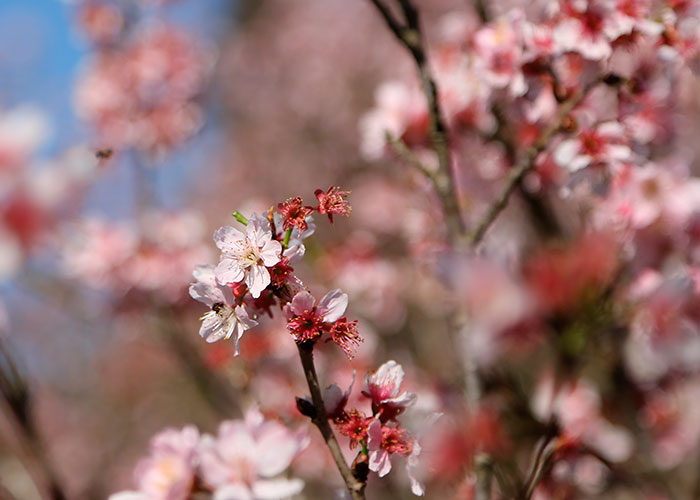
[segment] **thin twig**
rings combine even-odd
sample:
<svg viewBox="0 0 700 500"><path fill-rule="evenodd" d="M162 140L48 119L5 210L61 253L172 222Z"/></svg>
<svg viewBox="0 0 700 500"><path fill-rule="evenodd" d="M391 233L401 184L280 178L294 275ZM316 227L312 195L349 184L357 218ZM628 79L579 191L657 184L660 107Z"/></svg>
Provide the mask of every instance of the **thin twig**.
<svg viewBox="0 0 700 500"><path fill-rule="evenodd" d="M470 246L476 246L480 242L491 225L506 206L511 195L520 184L526 175L534 169L537 156L546 149L551 139L560 129L564 120L571 112L601 80L596 80L590 84L583 87L562 103L554 120L540 135L533 145L526 149L523 155L512 169L501 192L490 206L487 211L477 224L469 237Z"/></svg>
<svg viewBox="0 0 700 500"><path fill-rule="evenodd" d="M433 180L434 172L427 168L422 162L405 143L402 139L393 137L387 131L386 136L386 141L388 142L395 154L410 164L420 172L428 179Z"/></svg>
<svg viewBox="0 0 700 500"><path fill-rule="evenodd" d="M446 220L449 240L455 243L462 243L466 232L466 228L461 217L455 185L449 141L447 130L438 99L437 88L427 58L417 10L409 0L398 0L406 22L402 24L380 0L370 0L384 19L387 25L398 40L409 52L414 60L418 70L427 104L429 120L430 140L438 160L438 170L429 177L441 202Z"/></svg>
<svg viewBox="0 0 700 500"><path fill-rule="evenodd" d="M326 417L325 406L313 359L313 351L314 343L306 342L297 345L305 376L311 395L315 411L312 421L321 433L343 479L350 495L353 500L364 500L365 483L357 479L343 457L342 451Z"/></svg>
<svg viewBox="0 0 700 500"><path fill-rule="evenodd" d="M532 496L538 483L539 483L544 474L546 464L551 458L552 454L552 450L546 450L552 441L556 437L556 433L549 432L541 438L536 450L535 456L533 460L531 468L523 487L523 491L521 497L524 500L529 500Z"/></svg>

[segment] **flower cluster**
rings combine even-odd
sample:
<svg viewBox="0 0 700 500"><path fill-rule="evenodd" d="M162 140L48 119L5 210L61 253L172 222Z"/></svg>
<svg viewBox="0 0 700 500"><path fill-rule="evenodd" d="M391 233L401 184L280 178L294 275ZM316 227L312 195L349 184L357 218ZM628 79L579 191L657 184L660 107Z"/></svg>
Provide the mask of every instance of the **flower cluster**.
<svg viewBox="0 0 700 500"><path fill-rule="evenodd" d="M314 298L310 293L303 291L296 294L290 303L285 306L284 311L287 318L287 328L295 339L297 343L314 342L320 339L323 334L329 334L332 340L345 352L348 357L352 357L353 350L362 340L357 329L357 321L349 321L343 315L348 303L348 295L337 289L326 294L316 307Z"/></svg>
<svg viewBox="0 0 700 500"><path fill-rule="evenodd" d="M177 27L163 24L154 29L128 25L128 16L114 5L97 6L87 1L83 12L84 26L87 32L98 45L96 56L88 62L75 90L75 104L78 114L96 128L103 142L119 149L133 148L151 153L162 153L170 150L195 134L203 124L203 113L196 99L202 93L213 62L213 54Z"/></svg>
<svg viewBox="0 0 700 500"><path fill-rule="evenodd" d="M190 295L211 309L204 315L200 335L209 342L231 338L235 331L235 354L239 353L238 341L246 330L258 324L257 319L260 314L266 313L272 315L271 307L279 302L288 320L288 328L298 342L315 341L324 333L328 333L347 355L351 357L353 348L362 341L357 329L357 321L349 321L343 316L349 298L339 290L329 293L315 308L313 295L303 289L305 285L293 274L294 268L290 265L305 255L304 240L313 234L315 227L311 214L315 211L328 216L332 223L332 215L349 215L351 208L345 199L348 192L333 186L326 191L316 190L319 203L315 208L302 205L302 197L294 197L279 205L277 214L271 208L266 217L253 213L248 219L236 212L235 217L245 225L244 232L227 225L214 232L214 240L221 251L221 257L218 266L198 266L193 274L197 282L190 286Z"/></svg>
<svg viewBox="0 0 700 500"><path fill-rule="evenodd" d="M408 471L413 493L420 496L424 494L424 487L413 473L421 449L416 439L398 422L397 417L416 402L416 394L404 391L400 387L404 377L404 369L395 361L391 360L383 364L375 372L365 374L363 395L371 404L371 416L356 408L345 409L355 380L344 392L335 383L327 388L324 394L326 417L332 420L341 434L349 438L350 449L354 449L359 445L361 449L359 458L366 457L369 469L384 478L392 469L391 455L398 455L407 458Z"/></svg>
<svg viewBox="0 0 700 500"><path fill-rule="evenodd" d="M110 496L110 500L186 500L198 493L207 493L218 499L281 500L298 494L305 487L301 479L281 477L295 458L308 444L308 436L302 431L292 431L277 421L265 419L255 407L247 412L244 420L230 420L220 423L217 436L201 434L194 426L187 426L180 430L166 429L151 439L149 456L138 463L135 472L137 490L117 493Z"/></svg>

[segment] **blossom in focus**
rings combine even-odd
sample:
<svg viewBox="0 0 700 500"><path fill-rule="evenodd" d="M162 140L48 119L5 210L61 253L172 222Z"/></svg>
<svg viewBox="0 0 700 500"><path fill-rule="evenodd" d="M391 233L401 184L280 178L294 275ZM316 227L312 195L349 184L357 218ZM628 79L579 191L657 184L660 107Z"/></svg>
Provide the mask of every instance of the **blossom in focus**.
<svg viewBox="0 0 700 500"><path fill-rule="evenodd" d="M229 339L235 332L234 341L234 354L239 355L239 341L245 331L257 325L257 321L249 317L248 312L244 304L235 305L233 290L228 285L220 285L215 279L215 269L213 265L200 265L195 268L193 275L197 282L191 285L189 291L191 296L211 308L202 318L202 324L200 328L200 336L208 342L215 342L221 339Z"/></svg>
<svg viewBox="0 0 700 500"><path fill-rule="evenodd" d="M351 192L347 191L340 191L339 186L332 186L325 192L318 188L314 193L317 198L319 203L316 209L319 214L328 216L330 222L333 223L333 214L337 215L348 216L352 209L345 199L345 197Z"/></svg>
<svg viewBox="0 0 700 500"><path fill-rule="evenodd" d="M382 423L393 419L415 403L416 397L414 393L407 392L399 393L401 384L404 377L404 371L401 365L395 361L391 360L381 365L375 372L366 374L364 379L365 387L364 394L371 399L373 410L378 416Z"/></svg>
<svg viewBox="0 0 700 500"><path fill-rule="evenodd" d="M230 226L221 227L214 233L214 239L218 247L222 252L221 260L216 268L215 274L218 281L222 284L245 282L249 289L253 298L258 298L262 292L271 282L270 273L267 268L273 266L279 262L282 249L281 242L272 239L272 233L268 220L254 213L248 220L248 224L244 233Z"/></svg>
<svg viewBox="0 0 700 500"><path fill-rule="evenodd" d="M244 420L235 420L225 421L220 424L217 436L204 435L200 447L201 472L204 481L215 488L214 498L218 500L277 500L291 497L301 492L305 482L296 478L288 478L280 476L290 465L293 460L308 444L308 437L305 432L293 432L280 423L270 420L265 420L257 408L252 408L247 413Z"/></svg>
<svg viewBox="0 0 700 500"><path fill-rule="evenodd" d="M391 471L392 465L390 459L390 454L396 454L407 457L413 452L413 439L410 435L407 430L402 428L397 425L385 425L378 419L369 424L368 433L369 468L381 477L383 477Z"/></svg>
<svg viewBox="0 0 700 500"><path fill-rule="evenodd" d="M283 229L286 231L296 227L302 232L307 230L308 226L306 220L307 216L313 212L313 208L309 206L302 206L303 200L300 196L293 198L289 198L283 203L278 204L278 209L281 213L283 218Z"/></svg>
<svg viewBox="0 0 700 500"><path fill-rule="evenodd" d="M199 431L193 426L187 426L180 430L167 429L152 438L150 445L150 455L137 464L135 474L138 490L118 493L110 496L110 500L185 500L190 497L198 464Z"/></svg>
<svg viewBox="0 0 700 500"><path fill-rule="evenodd" d="M284 311L287 318L287 328L294 337L298 343L317 340L325 333L329 334L331 338L343 351L349 359L353 357L355 348L364 340L359 334L356 320L348 321L346 317L337 317L343 314L347 306L348 301L347 294L337 289L326 294L316 307L314 298L310 293L303 291L296 294L290 303L285 306Z"/></svg>

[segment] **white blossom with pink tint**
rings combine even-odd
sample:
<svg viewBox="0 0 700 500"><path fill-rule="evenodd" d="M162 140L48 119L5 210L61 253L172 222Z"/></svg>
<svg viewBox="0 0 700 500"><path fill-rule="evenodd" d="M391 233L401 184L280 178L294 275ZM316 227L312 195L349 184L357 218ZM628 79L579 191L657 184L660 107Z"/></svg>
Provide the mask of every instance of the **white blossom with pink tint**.
<svg viewBox="0 0 700 500"><path fill-rule="evenodd" d="M361 145L360 150L365 157L370 160L375 160L381 157L385 151L387 134L396 139L402 138L409 145L422 142L427 137L428 127L428 115L423 94L417 86L409 86L399 81L389 81L380 85L375 92L376 105L374 109L366 113L360 122Z"/></svg>
<svg viewBox="0 0 700 500"><path fill-rule="evenodd" d="M560 5L560 16L554 29L553 35L557 53L577 52L586 58L592 60L600 60L608 57L612 54L611 42L622 35L630 32L633 25L613 15L614 4L609 0L561 0Z"/></svg>
<svg viewBox="0 0 700 500"><path fill-rule="evenodd" d="M31 105L22 105L9 110L0 112L0 173L8 169L20 168L44 141L49 133L49 125L46 115L38 108Z"/></svg>
<svg viewBox="0 0 700 500"><path fill-rule="evenodd" d="M185 500L190 497L198 463L198 449L200 436L198 430L193 426L186 426L182 430L166 429L152 439L150 445L150 456L139 463L134 471L138 487L138 491L127 491L111 495L109 500Z"/></svg>
<svg viewBox="0 0 700 500"><path fill-rule="evenodd" d="M250 317L244 304L235 305L233 293L230 287L226 285L220 285L215 279L215 269L213 265L200 265L195 268L193 275L197 282L191 285L189 291L191 296L211 308L202 318L202 324L200 328L200 336L210 343L223 339L229 339L234 335L234 355L239 355L239 342L245 331L259 324Z"/></svg>
<svg viewBox="0 0 700 500"><path fill-rule="evenodd" d="M380 418L385 419L389 419L393 418L415 403L416 394L404 391L400 394L400 387L404 377L404 371L401 365L394 360L390 360L381 365L375 372L366 374L364 379L365 385L365 389L364 393L371 398L373 407L381 409Z"/></svg>
<svg viewBox="0 0 700 500"><path fill-rule="evenodd" d="M476 72L488 84L496 88L508 88L511 96L521 96L527 89L521 69L523 44L520 24L523 16L521 11L513 10L509 15L479 29L474 36L474 44L476 59Z"/></svg>
<svg viewBox="0 0 700 500"><path fill-rule="evenodd" d="M244 233L230 226L220 227L213 236L217 246L222 252L221 260L216 269L216 278L222 284L245 282L254 298L258 298L262 292L271 282L270 273L267 268L279 263L282 250L281 242L273 240L269 220L254 213L249 219Z"/></svg>
<svg viewBox="0 0 700 500"><path fill-rule="evenodd" d="M216 437L207 435L203 436L200 447L201 471L204 481L215 488L214 500L275 500L288 498L301 492L305 482L296 478L279 477L290 465L293 460L308 444L308 436L303 432L293 432L280 423L265 419L255 407L247 412L245 420L226 421L221 424Z"/></svg>
<svg viewBox="0 0 700 500"><path fill-rule="evenodd" d="M554 151L554 159L560 165L572 171L576 171L592 165L603 165L616 166L621 163L632 160L632 151L629 146L624 128L619 122L605 122L594 128L580 131L575 138L563 141Z"/></svg>
<svg viewBox="0 0 700 500"><path fill-rule="evenodd" d="M392 465L390 459L390 453L382 447L382 423L377 419L372 422L368 428L368 440L369 462L369 469L377 473L379 477L384 477L391 471Z"/></svg>

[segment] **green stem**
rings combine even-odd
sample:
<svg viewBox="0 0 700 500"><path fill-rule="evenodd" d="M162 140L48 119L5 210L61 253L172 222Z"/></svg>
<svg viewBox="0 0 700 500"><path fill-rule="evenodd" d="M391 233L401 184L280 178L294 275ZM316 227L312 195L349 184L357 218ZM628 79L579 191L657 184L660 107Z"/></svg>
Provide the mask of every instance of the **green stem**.
<svg viewBox="0 0 700 500"><path fill-rule="evenodd" d="M288 229L285 234L283 240L282 244L285 249L288 248L290 239L291 239L292 229Z"/></svg>
<svg viewBox="0 0 700 500"><path fill-rule="evenodd" d="M246 226L248 225L248 221L246 217L243 216L240 212L236 211L232 212L232 216L242 224Z"/></svg>

